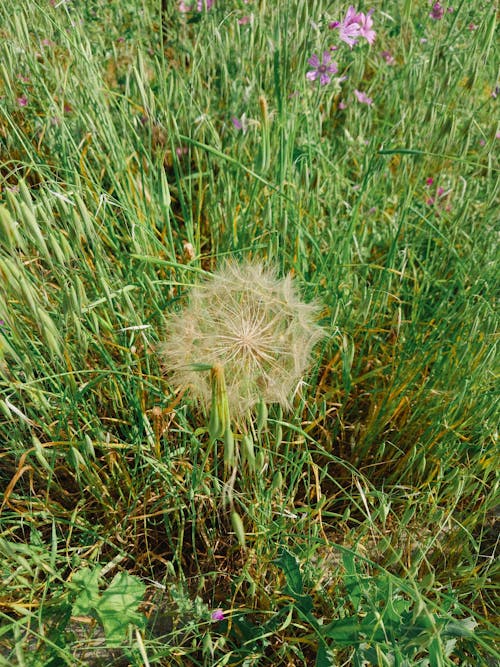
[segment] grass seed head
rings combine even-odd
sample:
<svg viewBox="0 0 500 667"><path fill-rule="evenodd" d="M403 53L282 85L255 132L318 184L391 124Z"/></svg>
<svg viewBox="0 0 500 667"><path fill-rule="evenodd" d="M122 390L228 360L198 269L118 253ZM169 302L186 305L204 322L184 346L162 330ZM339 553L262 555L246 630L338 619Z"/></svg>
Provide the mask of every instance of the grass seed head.
<svg viewBox="0 0 500 667"><path fill-rule="evenodd" d="M253 408L262 400L266 403L278 403L286 408L290 408L290 398L299 384L310 360L312 348L325 332L315 321L318 310L317 304L302 302L290 275L283 279L278 278L276 270L254 262L239 263L228 261L208 279L192 289L188 305L181 312L167 315L167 336L162 348L164 363L174 385L189 386L194 396L207 406L212 398L210 374L198 370L200 364L224 369L230 412L235 416Z"/></svg>

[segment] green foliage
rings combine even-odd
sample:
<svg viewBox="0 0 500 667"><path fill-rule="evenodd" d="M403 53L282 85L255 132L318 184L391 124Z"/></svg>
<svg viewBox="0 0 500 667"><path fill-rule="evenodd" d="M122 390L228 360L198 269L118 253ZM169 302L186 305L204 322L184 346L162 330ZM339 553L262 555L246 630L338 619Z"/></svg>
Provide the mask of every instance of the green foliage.
<svg viewBox="0 0 500 667"><path fill-rule="evenodd" d="M103 627L108 646L112 647L119 646L127 640L129 626L143 627L145 622L145 616L137 610L142 601L146 588L144 584L136 577L125 572L117 573L112 580L103 590L99 590L101 567L95 568L84 568L75 573L71 581L71 587L77 594L72 606L72 615L80 616L96 615Z"/></svg>
<svg viewBox="0 0 500 667"><path fill-rule="evenodd" d="M493 3L457 3L439 19L430 18L430 4L373 0L374 45L363 40L351 50L328 25L344 17L349 3L216 1L210 11L182 13L177 2L92 0L54 3L29 0L0 7L0 664L87 666L93 661L107 667L124 658L133 665L253 665L279 667L360 663L487 665L498 659L498 411L496 342L498 165L496 14ZM244 415L225 439L227 458L239 468L236 478L224 469L224 443L206 433L209 416L187 387L178 387L158 356L170 313L181 311L191 287L229 258L278 264L280 277L292 272L306 302L321 303L320 323L328 332L293 400L292 410L260 406L255 424ZM332 47L343 81L323 86L306 78L309 57ZM355 89L374 99L371 105L357 103ZM121 573L112 580L108 564L120 563ZM212 620L211 609L224 609L224 621Z"/></svg>
<svg viewBox="0 0 500 667"><path fill-rule="evenodd" d="M411 589L406 582L387 572L371 575L362 574L359 570L353 552L345 551L343 555L344 568L343 583L346 594L343 606L339 609L339 618L327 623L319 623L312 613L314 603L310 595L304 595L302 577L297 559L284 548L275 562L284 572L286 583L285 592L293 598L293 607L304 621L308 622L317 635L318 649L315 667L327 667L336 663L332 661L335 652L344 647L351 649L351 663L360 667L367 664L378 665L434 665L438 667L456 664L450 658L458 638L472 638L477 623L473 618L459 619L433 610L433 606L418 594L418 589Z"/></svg>

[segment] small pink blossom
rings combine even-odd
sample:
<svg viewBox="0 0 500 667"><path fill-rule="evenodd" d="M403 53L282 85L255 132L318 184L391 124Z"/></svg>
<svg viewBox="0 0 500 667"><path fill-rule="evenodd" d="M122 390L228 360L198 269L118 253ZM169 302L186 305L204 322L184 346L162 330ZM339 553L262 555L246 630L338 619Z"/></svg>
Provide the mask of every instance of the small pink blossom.
<svg viewBox="0 0 500 667"><path fill-rule="evenodd" d="M343 110L345 110L347 108L347 104L343 101L341 100L338 105L338 109Z"/></svg>
<svg viewBox="0 0 500 667"><path fill-rule="evenodd" d="M498 141L500 138L500 131L497 131L495 135L495 137Z"/></svg>
<svg viewBox="0 0 500 667"><path fill-rule="evenodd" d="M322 60L320 61L317 55L313 54L308 60L308 63L313 69L306 74L306 78L312 81L314 81L319 78L320 85L325 85L329 83L331 79L330 75L338 73L338 67L336 62L331 62L331 56L329 52L325 51L322 56Z"/></svg>
<svg viewBox="0 0 500 667"><path fill-rule="evenodd" d="M358 13L354 6L350 5L348 9L345 17L343 21L334 21L329 24L329 29L338 29L340 39L349 45L352 49L357 43L359 38L362 37L366 39L370 45L375 41L376 33L372 28L373 24L372 15L374 10L369 10L366 14L362 12Z"/></svg>
<svg viewBox="0 0 500 667"><path fill-rule="evenodd" d="M396 61L390 51L385 50L381 52L381 56L385 61L388 65L394 65Z"/></svg>
<svg viewBox="0 0 500 667"><path fill-rule="evenodd" d="M28 104L28 99L24 96L17 98L17 102L18 106L22 107L26 107Z"/></svg>
<svg viewBox="0 0 500 667"><path fill-rule="evenodd" d="M220 621L224 620L224 613L222 609L218 608L219 609L215 609L211 614L211 617L212 621Z"/></svg>
<svg viewBox="0 0 500 667"><path fill-rule="evenodd" d="M340 39L349 45L352 49L354 45L356 45L359 37L361 28L359 20L361 15L357 13L355 7L351 5L348 9L344 20L341 22L336 21L329 24L330 29L339 28L339 35Z"/></svg>
<svg viewBox="0 0 500 667"><path fill-rule="evenodd" d="M432 7L429 17L433 19L434 20L441 20L444 14L444 9L439 2L436 2Z"/></svg>
<svg viewBox="0 0 500 667"><path fill-rule="evenodd" d="M358 16L358 22L360 26L360 35L366 39L371 46L376 38L376 32L372 29L373 23L371 16L374 10L370 10L367 14L361 13Z"/></svg>
<svg viewBox="0 0 500 667"><path fill-rule="evenodd" d="M359 102L363 104L372 105L373 99L367 96L365 92L361 91L357 91L355 88L354 93L358 101Z"/></svg>
<svg viewBox="0 0 500 667"><path fill-rule="evenodd" d="M434 182L434 178L432 177L428 177L426 180L426 186L430 187Z"/></svg>
<svg viewBox="0 0 500 667"><path fill-rule="evenodd" d="M477 25L472 22L468 25L468 29L471 31L475 31L478 27Z"/></svg>
<svg viewBox="0 0 500 667"><path fill-rule="evenodd" d="M236 130L241 130L243 129L243 125L242 123L237 117L233 116L232 118L231 116L231 121Z"/></svg>
<svg viewBox="0 0 500 667"><path fill-rule="evenodd" d="M241 25L245 25L250 23L251 21L251 17L249 16L243 16L242 18L238 19L238 24Z"/></svg>

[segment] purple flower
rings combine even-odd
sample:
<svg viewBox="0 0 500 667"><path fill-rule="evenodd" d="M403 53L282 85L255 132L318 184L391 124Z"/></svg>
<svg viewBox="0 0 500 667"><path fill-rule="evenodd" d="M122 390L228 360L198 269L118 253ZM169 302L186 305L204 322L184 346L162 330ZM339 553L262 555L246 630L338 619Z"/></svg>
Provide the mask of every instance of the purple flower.
<svg viewBox="0 0 500 667"><path fill-rule="evenodd" d="M338 105L338 109L341 110L345 110L347 108L347 104L343 101L341 100Z"/></svg>
<svg viewBox="0 0 500 667"><path fill-rule="evenodd" d="M468 26L468 29L471 31L473 31L477 29L478 27L477 25L471 22Z"/></svg>
<svg viewBox="0 0 500 667"><path fill-rule="evenodd" d="M324 51L321 62L316 54L314 54L308 59L308 63L313 69L306 74L306 78L312 81L314 81L319 78L321 86L329 83L331 79L331 74L336 74L338 71L338 67L336 62L331 62L331 56L328 51Z"/></svg>
<svg viewBox="0 0 500 667"><path fill-rule="evenodd" d="M220 621L224 620L224 613L222 609L219 608L214 610L211 614L211 620L214 621Z"/></svg>
<svg viewBox="0 0 500 667"><path fill-rule="evenodd" d="M238 24L241 25L245 25L250 23L251 21L251 17L247 15L245 16L244 16L239 19L238 20Z"/></svg>
<svg viewBox="0 0 500 667"><path fill-rule="evenodd" d="M361 28L360 21L361 15L357 13L354 6L349 6L345 17L342 22L335 21L328 26L332 29L337 28L339 29L339 36L341 40L348 44L351 48L357 43Z"/></svg>
<svg viewBox="0 0 500 667"><path fill-rule="evenodd" d="M28 102L28 99L24 96L17 98L17 103L20 107L24 107L27 106Z"/></svg>
<svg viewBox="0 0 500 667"><path fill-rule="evenodd" d="M237 117L233 116L232 118L231 116L231 121L236 130L241 130L243 129L243 125L239 119Z"/></svg>
<svg viewBox="0 0 500 667"><path fill-rule="evenodd" d="M426 180L426 186L430 187L434 182L434 178L432 177L428 177Z"/></svg>
<svg viewBox="0 0 500 667"><path fill-rule="evenodd" d="M373 23L371 16L374 10L370 10L367 14L361 13L358 16L358 23L360 27L360 31L359 34L367 40L370 45L372 45L374 41L376 36L376 32L372 29Z"/></svg>
<svg viewBox="0 0 500 667"><path fill-rule="evenodd" d="M329 24L330 29L339 29L339 38L346 43L352 48L357 44L359 37L364 37L370 45L375 41L376 33L372 28L373 24L372 15L374 10L369 10L366 14L362 12L358 13L354 6L350 5L343 22L335 21Z"/></svg>
<svg viewBox="0 0 500 667"><path fill-rule="evenodd" d="M364 92L354 89L354 93L358 101L359 102L363 104L371 105L373 101L372 98L368 97Z"/></svg>
<svg viewBox="0 0 500 667"><path fill-rule="evenodd" d="M444 14L444 9L439 2L436 2L432 7L429 17L433 19L434 20L441 20Z"/></svg>
<svg viewBox="0 0 500 667"><path fill-rule="evenodd" d="M385 61L388 65L394 65L396 61L391 53L392 52L385 50L387 51L382 51L380 55Z"/></svg>

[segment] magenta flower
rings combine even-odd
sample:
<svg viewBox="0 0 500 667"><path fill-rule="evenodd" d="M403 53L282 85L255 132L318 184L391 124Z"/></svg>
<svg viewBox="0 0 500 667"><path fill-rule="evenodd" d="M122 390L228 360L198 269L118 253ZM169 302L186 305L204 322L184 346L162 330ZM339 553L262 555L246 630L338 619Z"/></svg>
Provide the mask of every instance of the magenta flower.
<svg viewBox="0 0 500 667"><path fill-rule="evenodd" d="M17 102L18 106L23 107L27 106L28 102L28 99L24 96L17 98Z"/></svg>
<svg viewBox="0 0 500 667"><path fill-rule="evenodd" d="M385 61L388 65L394 65L396 61L391 52L386 50L387 51L382 51L380 55Z"/></svg>
<svg viewBox="0 0 500 667"><path fill-rule="evenodd" d="M429 17L433 19L434 20L441 20L444 14L444 9L439 2L436 2L432 7Z"/></svg>
<svg viewBox="0 0 500 667"><path fill-rule="evenodd" d="M367 40L370 45L372 45L374 41L376 36L376 32L372 29L373 23L371 16L374 10L370 10L367 14L361 13L358 16L358 23L360 27L359 35Z"/></svg>
<svg viewBox="0 0 500 667"><path fill-rule="evenodd" d="M359 102L363 104L371 105L373 101L373 99L367 96L365 92L359 91L355 89L354 93L358 101Z"/></svg>
<svg viewBox="0 0 500 667"><path fill-rule="evenodd" d="M319 76L320 85L325 85L329 83L331 79L330 75L338 73L338 67L336 62L331 62L331 56L328 51L324 51L321 62L316 54L314 54L308 59L308 63L313 69L306 74L306 78L314 82Z"/></svg>
<svg viewBox="0 0 500 667"><path fill-rule="evenodd" d="M243 125L242 123L237 117L233 116L232 118L231 116L231 121L236 130L241 130L243 129Z"/></svg>
<svg viewBox="0 0 500 667"><path fill-rule="evenodd" d="M361 15L357 13L354 6L349 6L345 17L342 22L335 21L328 26L332 29L337 28L339 29L339 36L341 40L348 44L351 48L357 43L361 28L359 20Z"/></svg>
<svg viewBox="0 0 500 667"><path fill-rule="evenodd" d="M219 608L214 610L211 614L211 620L214 621L220 621L224 620L224 613L222 609Z"/></svg>
<svg viewBox="0 0 500 667"><path fill-rule="evenodd" d="M434 178L432 177L428 177L426 180L426 186L430 187L434 182Z"/></svg>

